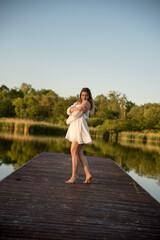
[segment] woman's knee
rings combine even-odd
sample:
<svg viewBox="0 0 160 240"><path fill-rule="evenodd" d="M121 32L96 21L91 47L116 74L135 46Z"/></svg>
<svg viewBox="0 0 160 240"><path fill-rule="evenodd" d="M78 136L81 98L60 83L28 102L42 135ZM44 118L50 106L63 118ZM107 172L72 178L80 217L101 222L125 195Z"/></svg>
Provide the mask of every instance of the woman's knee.
<svg viewBox="0 0 160 240"><path fill-rule="evenodd" d="M79 143L73 142L72 143L71 148L70 153L71 151L71 155L77 154L78 144Z"/></svg>
<svg viewBox="0 0 160 240"><path fill-rule="evenodd" d="M80 158L84 157L83 149L78 149L78 153L79 157L82 157Z"/></svg>
<svg viewBox="0 0 160 240"><path fill-rule="evenodd" d="M71 155L76 155L77 153L77 148L76 147L72 147L71 150Z"/></svg>

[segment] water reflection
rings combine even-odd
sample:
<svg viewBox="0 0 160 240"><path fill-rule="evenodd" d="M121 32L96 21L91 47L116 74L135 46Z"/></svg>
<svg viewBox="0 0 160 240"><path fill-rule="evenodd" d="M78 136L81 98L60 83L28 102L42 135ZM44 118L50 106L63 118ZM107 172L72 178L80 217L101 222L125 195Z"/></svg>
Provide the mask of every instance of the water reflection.
<svg viewBox="0 0 160 240"><path fill-rule="evenodd" d="M151 150L150 148L147 152L147 149L139 148L134 148L130 145L131 146L124 146L119 143L119 144L108 142L104 142L103 140L101 141L95 141L94 144L100 152L102 154L106 157L109 156L114 160L116 161L118 165L122 167L125 171L129 171L133 169L140 175L152 176L157 177L160 172L160 156L159 151Z"/></svg>
<svg viewBox="0 0 160 240"><path fill-rule="evenodd" d="M150 145L132 142L121 142L119 143L107 142L102 139L93 139L93 145L85 145L84 151L87 156L93 156L109 158L113 160L127 172L130 173L135 172L139 176L143 176L149 179L150 178L157 180L158 185L160 191L160 145ZM1 161L0 164L8 164L13 164L14 168L15 169L26 163L26 162L42 152L51 152L66 153L70 153L70 144L64 137L60 137L34 136L29 135L25 136L21 135L14 135L10 133L0 133L0 157Z"/></svg>
<svg viewBox="0 0 160 240"><path fill-rule="evenodd" d="M131 144L126 145L118 143L107 142L102 139L93 139L93 145L85 145L85 154L89 156L106 157L110 158L113 160L126 171L134 170L137 173L142 176L142 175L155 177L160 174L160 147L153 148L145 146L145 148L138 146L136 147L130 143ZM42 152L49 152L70 153L70 143L62 137L32 136L30 135L26 136L7 134L1 133L0 138L0 157L4 163L15 163L15 168L19 167L35 156Z"/></svg>
<svg viewBox="0 0 160 240"><path fill-rule="evenodd" d="M13 163L14 165L14 169L15 169L26 163L26 162L42 152L54 152L65 153L69 153L69 149L70 145L63 137L54 137L34 136L20 136L22 135L1 134L0 137L0 159L1 157L3 163Z"/></svg>

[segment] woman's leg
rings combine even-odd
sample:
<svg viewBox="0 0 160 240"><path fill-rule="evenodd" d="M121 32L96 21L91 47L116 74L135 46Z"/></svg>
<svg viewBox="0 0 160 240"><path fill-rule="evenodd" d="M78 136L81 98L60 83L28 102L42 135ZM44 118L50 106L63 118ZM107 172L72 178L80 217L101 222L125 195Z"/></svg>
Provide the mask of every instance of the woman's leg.
<svg viewBox="0 0 160 240"><path fill-rule="evenodd" d="M84 169L84 171L86 175L86 179L84 183L90 183L91 181L92 176L91 175L89 171L89 168L87 160L83 152L83 148L84 146L83 144L79 144L78 147L78 156L81 163Z"/></svg>
<svg viewBox="0 0 160 240"><path fill-rule="evenodd" d="M78 143L76 142L72 142L71 147L72 163L72 174L71 178L67 181L64 182L69 183L74 183L78 177L78 172L77 174L78 170L78 150L77 152L78 148Z"/></svg>

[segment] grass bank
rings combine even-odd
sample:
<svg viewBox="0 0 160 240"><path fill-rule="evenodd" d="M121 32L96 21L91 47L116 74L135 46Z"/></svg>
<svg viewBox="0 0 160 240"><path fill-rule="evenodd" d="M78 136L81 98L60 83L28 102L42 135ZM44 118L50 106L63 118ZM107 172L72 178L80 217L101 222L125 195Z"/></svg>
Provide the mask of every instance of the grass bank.
<svg viewBox="0 0 160 240"><path fill-rule="evenodd" d="M25 135L29 134L33 134L52 135L58 135L63 136L65 135L68 128L68 126L62 126L45 122L41 121L37 121L21 119L7 118L1 118L0 121L0 131L8 132L13 133L20 133ZM93 127L89 127L91 136L99 138L103 138L110 141L114 142L119 141L117 142L128 140L146 142L153 142L160 143L160 133L156 133L148 132L145 133L141 132L130 132L126 131L124 132L120 132L117 134L113 132L114 133L109 133L103 130L98 129Z"/></svg>
<svg viewBox="0 0 160 240"><path fill-rule="evenodd" d="M160 143L160 133L146 132L132 132L126 131L117 133L113 132L111 133L103 131L105 130L101 130L94 128L90 128L90 132L92 136L105 138L106 139L112 142L118 142L122 141L131 140L137 142L151 142Z"/></svg>
<svg viewBox="0 0 160 240"><path fill-rule="evenodd" d="M63 136L65 135L68 128L68 126L62 126L49 123L30 120L21 119L7 118L1 118L0 121L0 131L8 132L13 133L20 133L25 135L28 134L37 134L55 135L59 135ZM90 127L90 134L94 137L98 137L108 138L109 136L109 134L97 129L92 127Z"/></svg>
<svg viewBox="0 0 160 240"><path fill-rule="evenodd" d="M4 118L0 119L0 130L3 131L7 131L12 133L16 133L18 132L24 134L24 135L29 134L38 134L55 135L63 135L66 133L67 129L67 127L65 126L60 126L49 123L43 122L34 121L30 120L20 119L19 119Z"/></svg>
<svg viewBox="0 0 160 240"><path fill-rule="evenodd" d="M160 133L155 133L149 132L145 133L141 132L129 132L125 131L127 132L120 132L118 135L118 140L130 140L134 141L149 142L155 142L160 143Z"/></svg>

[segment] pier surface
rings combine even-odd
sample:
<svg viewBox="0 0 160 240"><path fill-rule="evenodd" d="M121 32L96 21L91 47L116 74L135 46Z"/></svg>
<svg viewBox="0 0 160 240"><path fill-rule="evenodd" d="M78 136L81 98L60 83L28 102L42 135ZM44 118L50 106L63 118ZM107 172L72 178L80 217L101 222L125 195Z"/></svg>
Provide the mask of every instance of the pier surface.
<svg viewBox="0 0 160 240"><path fill-rule="evenodd" d="M65 180L69 179L71 175L71 155L67 154L49 153L42 153L31 160L0 182L0 229L1 239L7 240L8 239L46 239L59 240L66 239L70 240L75 239L95 239L99 240L104 239L124 239L128 240L132 239L136 240L141 239L159 239L160 235L160 204L143 189L137 183L133 184L133 179L120 168L116 163L109 159L93 157L87 157L92 175L93 179L91 184L83 184L85 177L82 167L79 168L79 177L76 183L72 184L65 184Z"/></svg>

